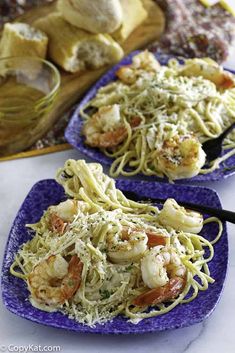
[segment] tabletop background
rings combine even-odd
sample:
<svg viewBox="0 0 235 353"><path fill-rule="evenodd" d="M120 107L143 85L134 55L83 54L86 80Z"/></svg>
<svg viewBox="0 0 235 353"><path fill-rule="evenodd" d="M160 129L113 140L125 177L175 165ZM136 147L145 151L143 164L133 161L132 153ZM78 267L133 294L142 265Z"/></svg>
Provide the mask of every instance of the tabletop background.
<svg viewBox="0 0 235 353"><path fill-rule="evenodd" d="M222 353L234 353L235 347L235 225L228 224L229 248L229 263L226 283L222 297L215 311L207 320L202 323L186 328L158 333L147 334L135 336L107 336L80 334L42 326L18 317L7 311L0 300L0 351L26 352L36 350L35 346L41 345L41 349L45 351L57 351L53 346L60 346L60 352L69 352L98 353L112 353L125 351L125 353L157 353ZM15 216L27 193L36 182L42 179L53 178L57 169L62 166L68 158L80 159L85 157L75 150L19 160L0 163L0 218L1 222L0 233L0 258L1 264L5 246L10 228ZM215 189L220 197L224 208L235 211L235 176L224 181L200 184ZM235 45L225 66L235 70ZM86 160L90 161L86 156Z"/></svg>

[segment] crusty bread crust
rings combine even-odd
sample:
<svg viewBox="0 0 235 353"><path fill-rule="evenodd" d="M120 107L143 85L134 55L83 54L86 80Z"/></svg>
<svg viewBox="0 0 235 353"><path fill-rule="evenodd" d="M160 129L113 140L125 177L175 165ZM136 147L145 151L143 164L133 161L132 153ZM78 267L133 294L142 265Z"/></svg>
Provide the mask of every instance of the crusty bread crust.
<svg viewBox="0 0 235 353"><path fill-rule="evenodd" d="M46 58L48 39L45 33L42 32L25 23L6 23L4 26L2 37L0 44L0 57L17 56L34 56L42 58Z"/></svg>
<svg viewBox="0 0 235 353"><path fill-rule="evenodd" d="M141 0L120 0L121 8L122 6L123 16L123 21L121 26L113 33L112 32L112 37L119 42L123 42L124 40L128 38L132 31L133 31L146 19L148 15L146 10L145 10Z"/></svg>
<svg viewBox="0 0 235 353"><path fill-rule="evenodd" d="M111 33L115 31L121 25L123 17L121 5L119 0L58 0L58 9L61 13L64 18L70 23L76 27L84 29L93 33Z"/></svg>
<svg viewBox="0 0 235 353"><path fill-rule="evenodd" d="M69 72L77 72L82 71L88 68L98 68L108 64L114 63L120 60L124 54L122 49L119 44L114 41L108 34L93 34L73 26L64 20L60 14L61 13L54 13L35 22L34 25L45 32L49 38L49 48L48 52L51 59L65 70Z"/></svg>

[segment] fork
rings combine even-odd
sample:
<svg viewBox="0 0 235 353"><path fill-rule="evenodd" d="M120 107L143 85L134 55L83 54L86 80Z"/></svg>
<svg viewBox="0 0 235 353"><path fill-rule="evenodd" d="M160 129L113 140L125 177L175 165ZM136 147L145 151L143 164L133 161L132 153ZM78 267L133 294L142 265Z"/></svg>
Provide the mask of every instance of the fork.
<svg viewBox="0 0 235 353"><path fill-rule="evenodd" d="M222 144L225 137L234 129L235 125L235 123L232 124L232 125L227 128L224 132L217 137L218 138L208 140L203 143L202 146L203 149L206 154L206 160L209 162L214 160L220 156L222 152Z"/></svg>
<svg viewBox="0 0 235 353"><path fill-rule="evenodd" d="M194 203L177 200L175 201L180 205L193 210L205 213L209 215L212 215L218 218L223 221L227 221L231 223L235 224L235 212L230 211L212 207L204 206L206 205L194 204ZM144 201L155 203L163 204L166 200L167 199L159 198L154 198L150 197L150 198L138 195L138 194L132 191L121 190L122 192L127 198L137 202Z"/></svg>

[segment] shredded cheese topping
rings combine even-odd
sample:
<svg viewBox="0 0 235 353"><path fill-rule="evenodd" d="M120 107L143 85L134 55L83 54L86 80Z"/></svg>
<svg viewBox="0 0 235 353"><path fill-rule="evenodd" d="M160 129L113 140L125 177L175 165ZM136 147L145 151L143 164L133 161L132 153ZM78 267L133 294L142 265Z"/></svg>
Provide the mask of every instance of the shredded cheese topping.
<svg viewBox="0 0 235 353"><path fill-rule="evenodd" d="M148 57L144 67L136 67L133 63L127 67L122 68L117 72L118 80L100 88L93 99L81 109L80 113L84 121L84 127L92 125L94 112L100 112L100 122L102 118L102 109L106 107L119 106L122 123L126 130L126 135L120 143L110 148L101 148L104 153L114 159L109 174L114 177L121 175L130 176L140 173L147 175L167 176L171 180L193 177L199 173L209 173L218 168L221 163L235 153L235 141L232 133L224 142L224 149L233 149L221 158L217 159L210 164L205 164L205 154L202 148L202 143L209 139L213 139L217 137L229 126L235 121L235 88L231 87L226 89L221 86L224 77L228 74L210 59L196 59L186 60L184 65L180 65L175 59L170 60L167 66L160 66L154 69L148 67L151 63ZM181 141L186 138L193 140L192 152L183 156L183 151L169 145L175 140ZM92 136L87 136L86 129L84 131L89 145L99 147L93 143ZM137 116L141 123L133 127L132 122ZM105 131L105 124L101 123L100 134ZM143 52L138 56L147 54ZM229 79L233 80L232 74ZM166 151L168 157L164 156Z"/></svg>
<svg viewBox="0 0 235 353"><path fill-rule="evenodd" d="M178 206L175 201L168 199L162 211L150 204L138 203L127 199L120 190L116 189L114 180L103 174L101 165L92 163L87 165L83 160L78 161L68 160L63 168L58 171L57 180L63 187L69 199L56 206L50 206L46 211L38 223L27 226L35 232L34 237L20 248L11 267L12 274L25 280L31 293L30 300L33 305L42 310L51 311L60 311L81 323L91 326L111 320L119 314L126 316L131 322L136 324L142 319L167 313L180 303L185 303L192 300L197 296L199 291L208 289L209 284L214 282L209 270L208 262L212 259L214 252L212 243L197 233L203 226L203 220L201 215ZM140 307L132 304L134 299L149 289L143 279L143 275L144 259L149 252L150 246L157 251L163 248L165 256L173 252L178 263L185 272L185 286L176 298L153 305L149 311L149 306ZM75 293L62 303L49 303L41 301L38 292L32 290L33 283L28 280L38 270L35 278L44 294L46 293L45 280L49 275L55 286L55 273L66 273L68 267L64 261L75 254L83 264L80 286ZM51 227L51 216L56 213L67 225L61 232ZM52 269L48 268L39 275L39 266L52 257L58 256L57 265ZM154 239L148 239L147 234L158 234L158 239L164 239L165 246L154 246L149 243ZM217 222L219 226L219 230L213 242L217 242L222 232L222 224L217 218L209 218L204 223ZM161 278L155 280L150 278L151 282L161 283Z"/></svg>

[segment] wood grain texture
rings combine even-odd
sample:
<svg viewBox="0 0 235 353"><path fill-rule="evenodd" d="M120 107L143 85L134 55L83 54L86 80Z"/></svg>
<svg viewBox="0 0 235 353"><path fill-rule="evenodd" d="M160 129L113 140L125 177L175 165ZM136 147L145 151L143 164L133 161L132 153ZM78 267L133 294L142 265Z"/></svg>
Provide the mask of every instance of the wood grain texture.
<svg viewBox="0 0 235 353"><path fill-rule="evenodd" d="M109 69L109 65L100 69L86 71L78 74L73 74L67 73L60 69L61 77L61 87L56 102L52 111L47 116L43 118L38 126L33 129L21 149L26 149L42 137L69 108L80 99L84 93L99 77ZM149 14L148 18L130 35L126 41L121 44L124 50L125 54L127 54L134 50L143 48L150 43L157 40L164 31L165 23L165 19L162 11L154 1L150 0L142 0L145 8L146 8ZM57 3L53 3L34 8L17 18L17 22L25 22L32 25L34 21L52 12L56 11L55 7Z"/></svg>

